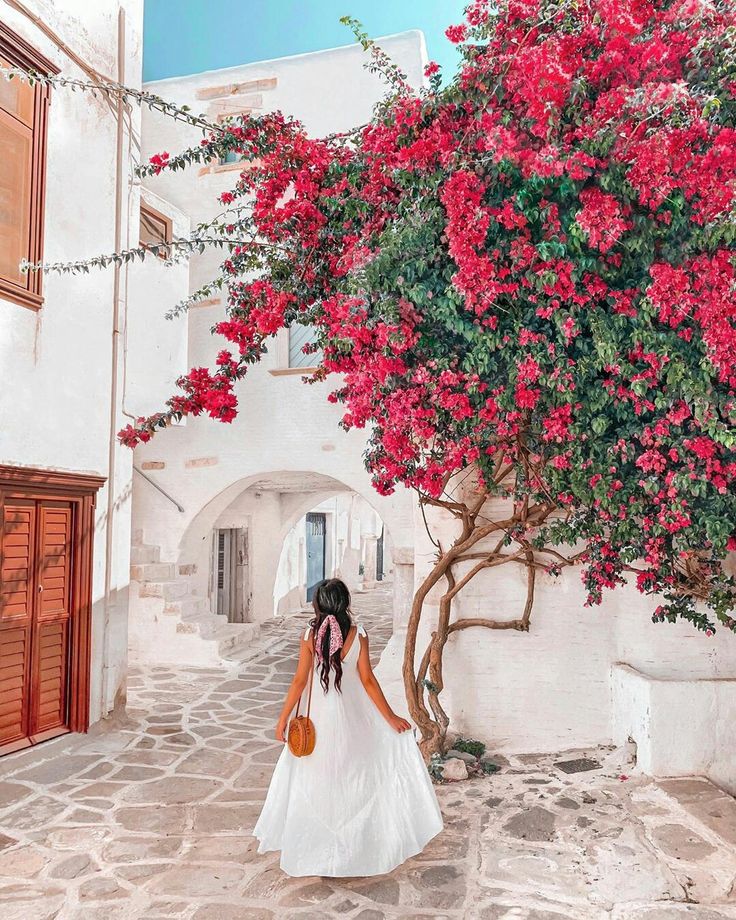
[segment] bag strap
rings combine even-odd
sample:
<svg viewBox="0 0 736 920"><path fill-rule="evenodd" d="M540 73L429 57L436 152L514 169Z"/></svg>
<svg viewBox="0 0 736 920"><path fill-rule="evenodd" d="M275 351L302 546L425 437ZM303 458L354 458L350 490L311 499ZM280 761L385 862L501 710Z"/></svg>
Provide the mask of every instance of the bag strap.
<svg viewBox="0 0 736 920"><path fill-rule="evenodd" d="M310 669L308 699L306 716L308 719L310 715L311 705L313 675L315 667L314 662L314 656L311 662ZM299 709L302 697L300 696L296 706L295 719L299 714ZM306 639L312 627L309 627L306 632L304 638Z"/></svg>
<svg viewBox="0 0 736 920"><path fill-rule="evenodd" d="M308 694L308 699L306 716L308 720L310 716L312 690L313 678L315 667L314 660L313 658L310 667L309 687Z"/></svg>

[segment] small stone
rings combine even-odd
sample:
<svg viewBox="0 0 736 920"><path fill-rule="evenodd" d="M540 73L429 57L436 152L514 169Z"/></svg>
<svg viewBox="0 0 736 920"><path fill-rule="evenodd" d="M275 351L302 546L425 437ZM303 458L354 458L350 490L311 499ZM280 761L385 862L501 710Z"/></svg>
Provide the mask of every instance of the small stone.
<svg viewBox="0 0 736 920"><path fill-rule="evenodd" d="M6 781L8 782L0 782L0 808L5 808L29 796L32 791L30 787L14 782Z"/></svg>
<svg viewBox="0 0 736 920"><path fill-rule="evenodd" d="M186 757L176 768L176 774L196 774L210 778L217 777L229 777L235 774L243 765L243 758L235 754L225 754L204 748L196 751Z"/></svg>
<svg viewBox="0 0 736 920"><path fill-rule="evenodd" d="M400 887L398 882L387 876L355 887L355 891L362 896L380 904L395 905L399 905L400 895Z"/></svg>
<svg viewBox="0 0 736 920"><path fill-rule="evenodd" d="M0 857L0 876L29 878L38 874L45 864L46 860L42 854L26 846L22 849L6 850Z"/></svg>
<svg viewBox="0 0 736 920"><path fill-rule="evenodd" d="M462 781L468 779L468 772L466 764L463 760L456 758L452 758L442 763L442 775L443 779L451 781Z"/></svg>
<svg viewBox="0 0 736 920"><path fill-rule="evenodd" d="M79 890L79 898L83 901L92 901L122 898L127 896L127 892L122 889L114 879L110 878L95 878L83 883Z"/></svg>
<svg viewBox="0 0 736 920"><path fill-rule="evenodd" d="M659 848L666 854L678 859L684 859L690 861L701 861L715 852L715 848L695 832L679 824L664 824L655 828L652 832L652 838Z"/></svg>
<svg viewBox="0 0 736 920"><path fill-rule="evenodd" d="M184 834L187 824L187 812L182 806L160 806L155 808L131 807L117 809L114 813L113 817L117 824L129 831L142 831L154 834Z"/></svg>
<svg viewBox="0 0 736 920"><path fill-rule="evenodd" d="M214 779L194 777L180 777L176 776L128 786L121 797L124 801L139 804L178 804L202 801L220 788L220 784Z"/></svg>
<svg viewBox="0 0 736 920"><path fill-rule="evenodd" d="M52 878L61 879L71 879L76 878L85 873L90 865L90 858L85 854L77 854L66 858L52 868L50 874Z"/></svg>
<svg viewBox="0 0 736 920"><path fill-rule="evenodd" d="M249 906L245 907L241 905L227 905L215 903L200 907L193 916L192 920L271 920L274 916L272 911L262 908L257 908Z"/></svg>
<svg viewBox="0 0 736 920"><path fill-rule="evenodd" d="M577 773L600 769L601 765L599 762L589 758L578 758L572 760L555 762L554 766L567 774Z"/></svg>
<svg viewBox="0 0 736 920"><path fill-rule="evenodd" d="M279 901L280 905L297 908L312 906L328 899L335 893L333 888L324 881L318 881L313 884L307 885L296 890L287 892Z"/></svg>
<svg viewBox="0 0 736 920"><path fill-rule="evenodd" d="M476 764L477 758L473 755L466 752L452 749L447 752L446 757L448 758L454 758L462 760L466 763Z"/></svg>
<svg viewBox="0 0 736 920"><path fill-rule="evenodd" d="M120 877L128 881L133 881L147 879L161 873L167 869L171 869L171 866L166 866L159 863L136 863L138 864L126 865L121 867L116 870Z"/></svg>
<svg viewBox="0 0 736 920"><path fill-rule="evenodd" d="M221 896L233 890L243 880L243 870L238 867L223 865L214 869L208 866L181 865L168 870L156 877L148 887L150 891L183 897L212 897Z"/></svg>
<svg viewBox="0 0 736 920"><path fill-rule="evenodd" d="M72 825L76 824L81 825L98 825L101 817L99 812L86 808L79 808L67 816L66 820Z"/></svg>
<svg viewBox="0 0 736 920"><path fill-rule="evenodd" d="M554 838L556 817L553 813L539 806L535 806L515 815L506 822L504 828L508 833L517 838L535 841L550 841Z"/></svg>
<svg viewBox="0 0 736 920"><path fill-rule="evenodd" d="M429 907L442 910L460 908L465 898L466 892L466 880L461 868L453 865L436 865L423 870L415 880L414 885L419 896L419 904L424 907Z"/></svg>
<svg viewBox="0 0 736 920"><path fill-rule="evenodd" d="M28 780L43 786L50 786L68 779L76 774L82 773L99 760L99 755L68 755L51 758L39 765L28 769L18 774L16 778L22 781Z"/></svg>

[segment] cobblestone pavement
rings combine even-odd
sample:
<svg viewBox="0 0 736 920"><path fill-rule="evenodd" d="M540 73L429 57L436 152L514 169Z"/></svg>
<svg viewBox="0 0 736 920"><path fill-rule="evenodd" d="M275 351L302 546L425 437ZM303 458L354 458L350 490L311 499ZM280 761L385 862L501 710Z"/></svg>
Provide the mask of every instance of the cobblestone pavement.
<svg viewBox="0 0 736 920"><path fill-rule="evenodd" d="M501 773L437 788L447 827L423 853L387 876L370 879L291 879L280 873L277 854L258 856L250 835L281 745L273 741L272 728L293 669L300 624L293 618L270 624L258 641L254 657L222 670L156 668L131 676L128 721L88 736L69 736L0 761L0 917L4 920L239 920L358 918L463 918L485 920L736 920L736 802L702 779L655 783L640 776L622 780L619 754L608 750L500 757ZM386 587L356 598L356 607L378 652L391 631ZM580 755L598 759L601 768L569 775L554 764Z"/></svg>

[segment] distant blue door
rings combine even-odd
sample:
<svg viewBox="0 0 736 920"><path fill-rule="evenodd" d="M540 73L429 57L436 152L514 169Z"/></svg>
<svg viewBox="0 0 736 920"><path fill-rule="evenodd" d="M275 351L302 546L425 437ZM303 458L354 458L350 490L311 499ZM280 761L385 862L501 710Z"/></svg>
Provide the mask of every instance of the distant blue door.
<svg viewBox="0 0 736 920"><path fill-rule="evenodd" d="M307 556L306 575L306 583L307 589L306 598L308 602L312 600L315 588L325 577L326 516L324 513L309 512L306 516L306 552Z"/></svg>
<svg viewBox="0 0 736 920"><path fill-rule="evenodd" d="M383 581L384 559L384 528L382 527L380 536L377 542L376 567L376 581Z"/></svg>

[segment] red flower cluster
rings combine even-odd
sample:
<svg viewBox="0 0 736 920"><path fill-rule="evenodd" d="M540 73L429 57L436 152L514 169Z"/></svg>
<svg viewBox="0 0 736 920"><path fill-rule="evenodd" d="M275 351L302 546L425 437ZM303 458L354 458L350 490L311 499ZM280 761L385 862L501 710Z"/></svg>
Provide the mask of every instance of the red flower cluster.
<svg viewBox="0 0 736 920"><path fill-rule="evenodd" d="M463 57L456 81L412 92L390 65L385 74L394 88L368 125L348 136L312 140L298 123L277 114L235 121L224 136L205 139L202 157L238 149L250 164L220 201L233 209L222 222L247 242L232 245L223 268L229 287L228 315L215 330L237 348L222 353L215 372L191 371L165 413L140 422L120 435L132 445L177 414L206 412L228 422L236 410L233 384L263 352L267 338L295 321L314 325L323 357L316 377L340 376L332 399L344 405L343 425L369 430L367 461L378 490L388 493L400 483L438 497L453 473L473 463L481 480L505 497L511 479L515 500L561 505L566 511L539 539L586 545L585 579L591 604L634 571L640 590L665 596L656 618L685 617L708 631L713 623L692 598L697 593L726 625L736 604L736 586L720 566L725 553L736 546L736 443L736 268L732 215L736 202L736 98L730 65L736 16L728 5L676 0L599 0L558 6L543 0L512 0L499 12L481 0L469 5L465 23L446 30ZM151 163L165 169L168 153Z"/></svg>

